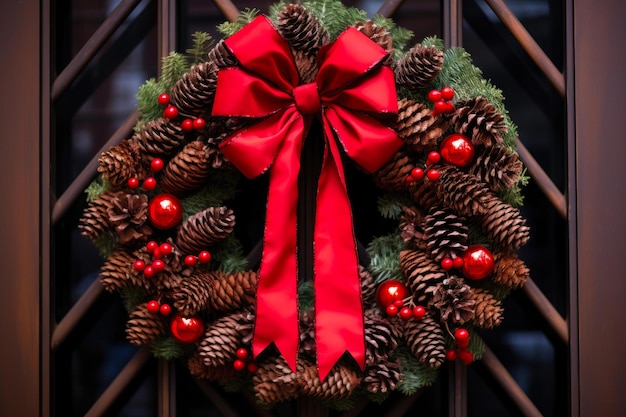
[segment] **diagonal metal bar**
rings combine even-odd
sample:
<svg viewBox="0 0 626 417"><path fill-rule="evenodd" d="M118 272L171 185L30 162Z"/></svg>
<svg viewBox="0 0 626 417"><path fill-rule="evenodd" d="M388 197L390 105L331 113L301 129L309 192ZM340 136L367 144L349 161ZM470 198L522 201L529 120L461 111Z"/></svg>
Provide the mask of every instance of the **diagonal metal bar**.
<svg viewBox="0 0 626 417"><path fill-rule="evenodd" d="M522 287L522 291L544 318L557 335L565 344L569 344L569 335L567 323L543 293L532 279L528 279L524 286Z"/></svg>
<svg viewBox="0 0 626 417"><path fill-rule="evenodd" d="M81 319L85 316L87 312L105 292L98 278L94 280L87 289L53 330L51 341L51 350L54 351L58 350L59 348L77 327Z"/></svg>
<svg viewBox="0 0 626 417"><path fill-rule="evenodd" d="M227 400L223 398L207 380L203 379L195 379L195 381L198 386L203 393L212 403L221 414L224 417L239 417L240 415L228 404Z"/></svg>
<svg viewBox="0 0 626 417"><path fill-rule="evenodd" d="M236 5L232 1L228 0L213 0L213 2L216 6L222 13L230 22L234 22L240 14L240 11Z"/></svg>
<svg viewBox="0 0 626 417"><path fill-rule="evenodd" d="M119 28L141 0L122 0L119 4L84 45L55 80L52 86L51 97L52 101L56 101L105 43L111 36L117 28Z"/></svg>
<svg viewBox="0 0 626 417"><path fill-rule="evenodd" d="M561 96L565 96L565 80L563 75L558 69L516 17L506 5L503 0L485 0L496 15L504 24L549 80Z"/></svg>
<svg viewBox="0 0 626 417"><path fill-rule="evenodd" d="M52 225L56 224L63 216L76 199L84 190L97 172L98 162L101 153L110 147L120 142L131 134L133 128L139 117L139 111L135 110L124 122L105 144L94 156L61 196L56 201L52 210Z"/></svg>
<svg viewBox="0 0 626 417"><path fill-rule="evenodd" d="M512 401L516 404L518 410L526 417L542 417L541 413L517 383L504 366L487 346L480 362L509 396Z"/></svg>
<svg viewBox="0 0 626 417"><path fill-rule="evenodd" d="M567 218L567 203L564 194L559 190L532 155L518 138L516 141L517 151L522 161L528 170L532 178L536 181L538 185L563 218Z"/></svg>
<svg viewBox="0 0 626 417"><path fill-rule="evenodd" d="M123 393L142 370L152 357L152 353L146 347L137 352L93 405L83 417L98 417L107 415L108 410Z"/></svg>
<svg viewBox="0 0 626 417"><path fill-rule="evenodd" d="M377 14L378 14L385 17L391 17L404 2L406 0L386 0L380 7L377 12Z"/></svg>

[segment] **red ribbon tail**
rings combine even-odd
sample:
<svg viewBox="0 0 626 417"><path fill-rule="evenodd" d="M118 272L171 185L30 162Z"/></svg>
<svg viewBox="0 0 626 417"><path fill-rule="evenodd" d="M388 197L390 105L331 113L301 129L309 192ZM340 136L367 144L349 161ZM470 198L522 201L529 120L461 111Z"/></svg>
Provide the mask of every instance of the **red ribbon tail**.
<svg viewBox="0 0 626 417"><path fill-rule="evenodd" d="M353 229L352 215L338 149L333 137L327 137L327 146L319 182L315 229L315 278L316 338L319 376L322 381L326 378L332 368L346 351L353 357L358 365L364 370L365 359L364 329L357 250ZM326 129L326 133L333 133Z"/></svg>

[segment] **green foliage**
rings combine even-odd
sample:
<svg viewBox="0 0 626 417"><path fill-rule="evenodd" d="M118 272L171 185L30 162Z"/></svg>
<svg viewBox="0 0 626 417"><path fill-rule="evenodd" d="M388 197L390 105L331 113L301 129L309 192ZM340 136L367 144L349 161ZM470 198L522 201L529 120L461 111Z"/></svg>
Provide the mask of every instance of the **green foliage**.
<svg viewBox="0 0 626 417"><path fill-rule="evenodd" d="M278 15L281 11L287 4L287 3L283 1L279 1L275 3L274 3L269 7L268 11L268 15L276 24Z"/></svg>
<svg viewBox="0 0 626 417"><path fill-rule="evenodd" d="M392 44L394 51L394 59L399 60L406 52L407 46L414 36L414 32L406 28L400 27L391 19L375 13L371 20L376 26L384 28L389 32L392 37Z"/></svg>
<svg viewBox="0 0 626 417"><path fill-rule="evenodd" d="M412 203L407 195L398 193L387 193L379 196L377 203L378 212L380 213L382 217L390 219L399 219L402 212L403 206L408 206L412 205Z"/></svg>
<svg viewBox="0 0 626 417"><path fill-rule="evenodd" d="M190 59L193 64L197 64L206 60L210 45L211 45L212 37L209 33L197 31L192 34L192 47L187 49L186 54Z"/></svg>
<svg viewBox="0 0 626 417"><path fill-rule="evenodd" d="M363 10L353 7L346 7L340 0L314 0L301 3L307 10L315 15L322 23L329 33L332 39L334 39L349 26L361 21L364 21L368 19L367 13Z"/></svg>
<svg viewBox="0 0 626 417"><path fill-rule="evenodd" d="M169 360L185 357L189 353L192 348L190 345L183 345L179 343L171 337L163 337L153 341L150 345L151 350L154 356L162 359Z"/></svg>
<svg viewBox="0 0 626 417"><path fill-rule="evenodd" d="M240 175L231 170L219 170L217 169L212 171L205 186L195 193L189 195L181 200L184 210L183 219L187 219L188 217L209 207L218 207L224 205L226 201L233 198L236 192L236 187L240 179Z"/></svg>
<svg viewBox="0 0 626 417"><path fill-rule="evenodd" d="M438 374L438 369L434 369L421 365L418 360L414 357L406 347L401 347L394 352L394 356L400 360L402 370L403 374L403 378L397 389L405 395L411 395L416 393L421 388L432 385L436 379Z"/></svg>
<svg viewBox="0 0 626 417"><path fill-rule="evenodd" d="M136 309L136 306L144 302L145 302L146 293L142 288L135 286L127 286L122 288L121 288L119 292L124 306L127 312L130 313Z"/></svg>
<svg viewBox="0 0 626 417"><path fill-rule="evenodd" d="M389 397L390 396L390 392L388 391L386 392L380 392L374 393L368 392L367 396L369 400L376 404L381 404L386 401Z"/></svg>
<svg viewBox="0 0 626 417"><path fill-rule="evenodd" d="M162 106L157 101L158 96L165 91L164 86L154 78L149 79L140 86L136 94L137 103L137 107L140 113L140 117L137 124L134 128L135 132L139 132L148 121L161 117L163 110Z"/></svg>
<svg viewBox="0 0 626 417"><path fill-rule="evenodd" d="M370 263L368 268L376 283L380 283L389 279L402 279L403 275L400 266L398 254L404 247L404 242L399 234L395 233L393 234L379 237L372 240L367 247L367 252L370 258Z"/></svg>
<svg viewBox="0 0 626 417"><path fill-rule="evenodd" d="M161 74L159 81L164 89L162 92L168 92L176 83L189 70L190 66L186 58L183 54L176 52L170 52L170 54L162 59Z"/></svg>
<svg viewBox="0 0 626 417"><path fill-rule="evenodd" d="M433 46L442 51L445 49L445 45L443 39L440 38L436 36L431 36L423 39L421 43L424 46Z"/></svg>
<svg viewBox="0 0 626 417"><path fill-rule="evenodd" d="M298 302L301 311L306 311L313 307L314 303L314 292L313 281L304 281L299 283L298 290Z"/></svg>
<svg viewBox="0 0 626 417"><path fill-rule="evenodd" d="M355 407L359 400L359 399L356 395L352 395L345 398L331 399L320 401L327 408L341 412L346 412L351 410Z"/></svg>
<svg viewBox="0 0 626 417"><path fill-rule="evenodd" d="M226 273L232 273L242 271L248 269L248 262L244 254L243 248L241 244L233 235L230 235L217 244L211 252L212 254L212 264Z"/></svg>
<svg viewBox="0 0 626 417"><path fill-rule="evenodd" d="M474 356L474 360L476 361L481 359L485 351L486 347L485 343L475 331L470 330L470 343L467 350L470 350Z"/></svg>
<svg viewBox="0 0 626 417"><path fill-rule="evenodd" d="M93 244L98 250L100 255L105 259L118 248L118 238L117 234L112 231L108 231L93 239Z"/></svg>
<svg viewBox="0 0 626 417"><path fill-rule="evenodd" d="M259 10L252 8L245 8L240 14L234 22L225 22L221 24L216 27L217 31L225 37L228 37L234 34L259 15Z"/></svg>
<svg viewBox="0 0 626 417"><path fill-rule="evenodd" d="M523 206L524 199L524 195L522 193L522 188L528 185L530 178L527 174L526 168L524 168L517 182L510 188L501 190L498 195L501 200L515 207L519 207Z"/></svg>
<svg viewBox="0 0 626 417"><path fill-rule="evenodd" d="M111 188L110 184L105 180L104 180L102 176L98 176L95 180L91 182L84 192L87 194L86 201L89 202L93 201L103 193Z"/></svg>

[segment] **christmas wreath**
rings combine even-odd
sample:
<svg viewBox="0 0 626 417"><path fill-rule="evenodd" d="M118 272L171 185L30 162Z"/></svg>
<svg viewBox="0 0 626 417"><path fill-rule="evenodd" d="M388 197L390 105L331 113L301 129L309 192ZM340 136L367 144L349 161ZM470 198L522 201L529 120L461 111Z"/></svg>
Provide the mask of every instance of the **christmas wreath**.
<svg viewBox="0 0 626 417"><path fill-rule="evenodd" d="M363 395L380 402L395 390L408 394L432 383L445 360L472 363L484 351L476 330L499 326L503 316L502 300L527 280L529 270L515 252L529 240L529 230L518 208L526 178L515 148L516 129L503 105L502 92L484 79L466 51L457 47L445 49L440 39L428 38L408 49L412 33L380 15L369 18L365 12L333 0L312 0L299 5L278 3L264 16L249 8L236 20L217 27L224 38L214 43L208 33L194 33L194 47L184 54L174 52L163 59L162 76L144 82L137 95L141 114L133 135L100 154L97 179L86 190L88 203L79 222L80 231L98 247L105 258L99 278L106 291L120 293L129 312L125 333L131 344L150 347L156 356L183 361L193 376L240 389L252 389L259 403L269 406L304 395L346 408ZM323 143L315 205L312 279L300 279L298 220L299 173L304 139ZM348 165L366 173L379 194L377 209L383 221L394 221L394 229L361 245L355 237L345 171ZM235 227L236 214L230 206L243 182L259 177L268 177L264 237L247 258Z"/></svg>

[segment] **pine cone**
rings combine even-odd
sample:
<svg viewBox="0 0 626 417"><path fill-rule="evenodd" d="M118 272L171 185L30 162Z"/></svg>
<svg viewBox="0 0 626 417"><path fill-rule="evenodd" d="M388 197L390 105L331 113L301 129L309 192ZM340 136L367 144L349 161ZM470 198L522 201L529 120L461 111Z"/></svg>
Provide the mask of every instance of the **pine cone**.
<svg viewBox="0 0 626 417"><path fill-rule="evenodd" d="M406 343L414 357L423 365L427 366L432 369L437 369L444 363L446 346L445 343L445 335L443 330L439 324L431 317L427 315L418 321L414 320L410 320L405 323L405 336Z"/></svg>
<svg viewBox="0 0 626 417"><path fill-rule="evenodd" d="M224 40L220 40L215 47L211 49L208 53L208 61L213 63L219 68L224 68L233 66L237 65L238 62L236 58L225 44Z"/></svg>
<svg viewBox="0 0 626 417"><path fill-rule="evenodd" d="M385 27L380 27L370 20L363 22L358 22L354 24L354 27L369 38L387 52L386 64L390 64L393 54L393 46L392 44L393 40L391 35Z"/></svg>
<svg viewBox="0 0 626 417"><path fill-rule="evenodd" d="M487 205L494 196L485 183L475 176L461 171L454 167L448 166L444 166L439 169L442 177L434 183L436 190L438 196L445 206L449 207L456 211L459 215L468 217L473 216L477 216L486 213L489 209Z"/></svg>
<svg viewBox="0 0 626 417"><path fill-rule="evenodd" d="M360 378L356 371L340 364L335 365L327 376L324 381L320 381L316 365L307 361L301 360L297 366L297 379L303 394L309 396L327 400L345 398L349 397L359 385Z"/></svg>
<svg viewBox="0 0 626 417"><path fill-rule="evenodd" d="M126 335L131 344L138 346L143 346L166 334L166 326L163 317L159 314L153 314L148 312L145 302L137 306L135 310L131 312L128 320L126 324Z"/></svg>
<svg viewBox="0 0 626 417"><path fill-rule="evenodd" d="M530 274L529 270L525 263L514 253L505 253L507 254L497 253L494 254L495 261L494 270L492 277L493 282L514 289L522 287L528 279Z"/></svg>
<svg viewBox="0 0 626 417"><path fill-rule="evenodd" d="M81 231L81 235L82 235L92 240L109 230L111 226L109 221L108 210L111 205L111 201L116 197L117 192L111 191L105 191L96 198L88 203L80 218L78 227Z"/></svg>
<svg viewBox="0 0 626 417"><path fill-rule="evenodd" d="M209 118L215 94L217 80L218 66L212 61L207 61L195 65L177 81L170 93L171 102L179 111L180 115L191 117L200 117Z"/></svg>
<svg viewBox="0 0 626 417"><path fill-rule="evenodd" d="M459 256L467 249L468 229L465 223L465 219L454 214L451 210L442 208L434 208L424 219L424 238L427 248L432 258L439 262L446 257L454 259Z"/></svg>
<svg viewBox="0 0 626 417"><path fill-rule="evenodd" d="M216 271L214 274L215 279L212 282L210 290L210 296L212 308L217 311L230 311L247 307L251 307L255 306L255 299L258 277L255 271L250 270L243 272L238 272L231 274Z"/></svg>
<svg viewBox="0 0 626 417"><path fill-rule="evenodd" d="M180 125L176 123L171 123L167 118L158 118L147 122L141 131L135 133L131 139L136 143L142 153L148 157L159 157L168 156L172 154L181 147L185 139L184 134Z"/></svg>
<svg viewBox="0 0 626 417"><path fill-rule="evenodd" d="M402 380L402 376L400 360L398 359L392 361L388 358L383 358L385 359L370 366L366 366L364 372L363 383L367 391L373 393L382 393L394 391Z"/></svg>
<svg viewBox="0 0 626 417"><path fill-rule="evenodd" d="M403 206L399 224L401 236L406 244L407 243L408 247L415 249L421 249L425 250L427 246L425 239L425 234L423 228L423 222L424 216L421 211L414 207L409 207Z"/></svg>
<svg viewBox="0 0 626 417"><path fill-rule="evenodd" d="M473 165L469 169L469 173L475 175L483 181L489 184L490 189L495 192L512 187L519 179L523 169L523 163L518 157L517 152L511 150L504 146L493 146L482 149L477 155Z"/></svg>
<svg viewBox="0 0 626 417"><path fill-rule="evenodd" d="M129 285L143 287L143 274L139 275L133 268L133 264L138 258L131 252L122 247L110 254L101 268L99 279L105 290L111 293Z"/></svg>
<svg viewBox="0 0 626 417"><path fill-rule="evenodd" d="M364 305L368 305L375 302L375 294L377 289L377 285L373 277L365 267L359 264L359 274L361 286L361 296Z"/></svg>
<svg viewBox="0 0 626 417"><path fill-rule="evenodd" d="M127 244L132 242L144 240L153 233L148 221L148 196L145 194L128 194L123 191L118 191L111 199L107 209L107 213L110 223L118 235L120 244Z"/></svg>
<svg viewBox="0 0 626 417"><path fill-rule="evenodd" d="M397 348L399 341L400 335L397 327L391 324L389 320L376 314L374 310L367 310L364 315L365 357L365 361L366 367L382 361L392 352Z"/></svg>
<svg viewBox="0 0 626 417"><path fill-rule="evenodd" d="M277 27L280 34L294 50L298 50L306 52L311 56L315 56L320 47L330 42L330 36L317 17L306 10L303 6L295 4L288 4L278 13L277 22Z"/></svg>
<svg viewBox="0 0 626 417"><path fill-rule="evenodd" d="M404 250L400 252L400 266L406 278L407 285L413 293L418 303L423 303L427 299L426 295L432 292L437 286L441 282L446 278L446 274L437 263L433 260L424 252L416 250Z"/></svg>
<svg viewBox="0 0 626 417"><path fill-rule="evenodd" d="M179 195L183 195L200 189L205 182L211 169L211 165L210 154L206 145L199 141L193 141L186 144L181 151L174 156L168 163L160 180L160 184L164 192Z"/></svg>
<svg viewBox="0 0 626 417"><path fill-rule="evenodd" d="M290 400L299 396L300 388L295 374L289 367L287 363L282 356L278 356L259 363L258 371L254 373L252 379L254 393L257 400L263 404L270 405Z"/></svg>
<svg viewBox="0 0 626 417"><path fill-rule="evenodd" d="M119 144L102 153L99 158L97 171L102 174L102 177L114 187L119 188L123 187L131 177L143 177L145 173L142 163L141 152L140 146L133 140L125 139Z"/></svg>
<svg viewBox="0 0 626 417"><path fill-rule="evenodd" d="M499 325L503 318L503 314L504 310L501 301L494 298L492 294L486 290L481 288L473 288L473 298L475 302L475 316L473 320L474 324L478 327L487 329L495 327Z"/></svg>
<svg viewBox="0 0 626 417"><path fill-rule="evenodd" d="M223 381L231 379L237 376L237 372L232 365L226 365L214 367L205 366L203 359L198 352L194 352L187 360L187 366L192 376L199 379L205 379L211 381Z"/></svg>
<svg viewBox="0 0 626 417"><path fill-rule="evenodd" d="M182 253L195 254L207 249L210 245L223 239L232 233L235 223L235 217L232 210L224 206L220 207L211 207L190 216L183 222L177 232L176 245Z"/></svg>
<svg viewBox="0 0 626 417"><path fill-rule="evenodd" d="M403 99L398 102L398 115L396 129L399 136L417 152L423 152L437 148L437 142L447 127L447 119L433 116L432 110L423 104L409 99Z"/></svg>
<svg viewBox="0 0 626 417"><path fill-rule="evenodd" d="M482 228L493 241L502 248L511 248L516 250L526 244L530 236L530 230L518 209L502 201L493 195L488 201L486 211L480 221Z"/></svg>
<svg viewBox="0 0 626 417"><path fill-rule="evenodd" d="M310 55L308 52L300 50L293 50L293 55L296 66L300 79L300 83L303 84L314 82L316 77L318 73L318 67L315 55Z"/></svg>
<svg viewBox="0 0 626 417"><path fill-rule="evenodd" d="M310 359L315 360L316 355L315 332L315 311L313 307L300 313L300 321L299 352L305 355Z"/></svg>
<svg viewBox="0 0 626 417"><path fill-rule="evenodd" d="M464 280L455 276L451 276L443 281L437 288L428 304L429 308L433 307L438 310L442 321L449 321L455 324L462 325L473 319L475 314L475 300L473 297L472 288L465 284Z"/></svg>
<svg viewBox="0 0 626 417"><path fill-rule="evenodd" d="M373 177L375 185L379 188L386 191L390 191L406 189L407 185L406 179L410 175L411 171L414 167L408 154L401 148L380 168L375 172Z"/></svg>
<svg viewBox="0 0 626 417"><path fill-rule="evenodd" d="M210 367L226 366L231 365L236 358L236 350L244 345L243 340L247 338L251 335L254 324L254 317L252 313L245 311L235 313L219 318L208 326L198 348L199 353L205 364Z"/></svg>
<svg viewBox="0 0 626 417"><path fill-rule="evenodd" d="M180 285L171 295L175 309L185 316L188 317L200 312L211 308L211 300L210 300L213 282L215 281L215 273L201 271L192 275L181 281Z"/></svg>
<svg viewBox="0 0 626 417"><path fill-rule="evenodd" d="M397 64L396 69L396 82L400 85L414 91L426 87L432 83L439 74L443 66L444 57L442 51L433 46L425 46L418 44L411 49Z"/></svg>
<svg viewBox="0 0 626 417"><path fill-rule="evenodd" d="M456 109L452 116L451 123L455 132L463 134L470 138L474 145L480 145L491 146L498 143L502 143L503 139L502 136L507 130L504 116L485 98L480 96L466 101L456 103Z"/></svg>
<svg viewBox="0 0 626 417"><path fill-rule="evenodd" d="M437 192L437 188L432 181L416 181L410 184L410 190L413 201L418 205L416 206L426 212L428 212L430 208L436 205L440 205L440 198Z"/></svg>

